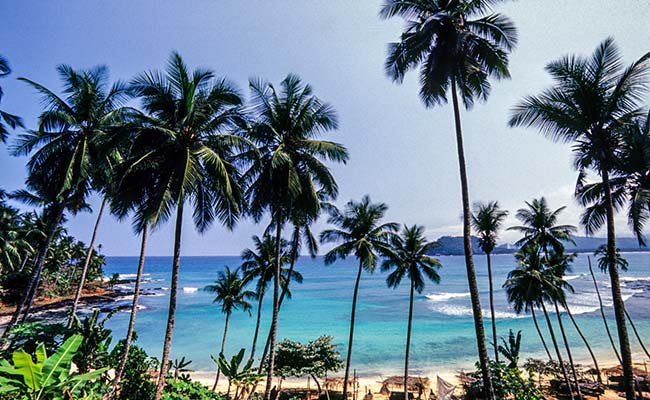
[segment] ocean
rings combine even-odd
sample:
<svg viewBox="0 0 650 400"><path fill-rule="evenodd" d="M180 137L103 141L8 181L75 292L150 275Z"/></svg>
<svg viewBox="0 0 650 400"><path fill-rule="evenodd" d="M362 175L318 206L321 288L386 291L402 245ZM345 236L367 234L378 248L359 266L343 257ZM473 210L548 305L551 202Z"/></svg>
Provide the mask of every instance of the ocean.
<svg viewBox="0 0 650 400"><path fill-rule="evenodd" d="M428 282L424 291L415 297L411 355L411 373L429 376L474 368L477 353L463 256L442 256L441 283ZM286 299L280 312L278 337L305 342L322 335L332 335L343 356L346 351L352 295L357 266L356 259L350 258L325 267L322 258L300 257L295 268L305 276L302 284L292 284L293 298ZM408 281L396 290L388 288L385 281L387 274L378 270L372 274L364 272L361 280L358 301L352 366L362 376L392 375L402 373L408 309ZM182 257L178 304L171 359L183 357L192 361L190 368L197 370L211 370L216 367L209 356L218 354L223 331L224 316L213 300L213 295L201 289L214 282L223 266L236 267L241 263L240 257L217 256L213 257ZM144 287L147 295L141 297L136 326L137 344L153 356L160 356L167 317L171 257L146 257ZM568 297L569 305L585 335L603 363L614 358L601 318L594 286L587 265L587 255L581 254L575 260L572 271L565 277L576 291ZM492 256L498 336L507 337L509 329L522 331L521 361L531 357L544 358L544 351L529 315L517 315L508 304L502 285L508 273L516 264L513 255ZM623 290L627 308L644 339L650 344L650 253L624 253L630 269L622 274ZM231 319L225 353L229 357L244 347L249 354L255 323L255 308L251 314L236 310ZM486 257L478 255L475 259L487 338L491 343ZM105 274L119 273L122 278L135 278L138 257L108 257ZM613 334L615 329L608 276L599 269L591 258ZM575 358L580 362L589 363L589 354L567 317L565 323ZM106 325L112 329L116 340L124 336L128 322L128 310L115 313ZM272 293L263 304L262 323L258 355L263 347L270 323ZM630 329L630 338L636 362L646 359ZM125 297L118 300L120 306L130 304L131 298ZM547 326L539 319L545 333ZM125 290L133 285L124 285Z"/></svg>

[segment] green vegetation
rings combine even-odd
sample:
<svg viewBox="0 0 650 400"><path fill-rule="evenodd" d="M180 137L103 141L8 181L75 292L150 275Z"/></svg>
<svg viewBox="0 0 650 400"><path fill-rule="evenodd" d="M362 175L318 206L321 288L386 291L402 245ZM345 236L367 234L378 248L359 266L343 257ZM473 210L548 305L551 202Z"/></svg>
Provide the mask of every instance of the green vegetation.
<svg viewBox="0 0 650 400"><path fill-rule="evenodd" d="M78 351L83 339L81 335L74 335L64 342L60 348L49 357L44 345L40 344L33 355L21 350L15 351L12 356L12 362L5 360L0 361L0 392L7 393L16 392L25 397L32 400L51 399L62 399L68 396L75 396L82 391L84 384L100 377L105 369L100 369L84 374L70 373L72 359Z"/></svg>

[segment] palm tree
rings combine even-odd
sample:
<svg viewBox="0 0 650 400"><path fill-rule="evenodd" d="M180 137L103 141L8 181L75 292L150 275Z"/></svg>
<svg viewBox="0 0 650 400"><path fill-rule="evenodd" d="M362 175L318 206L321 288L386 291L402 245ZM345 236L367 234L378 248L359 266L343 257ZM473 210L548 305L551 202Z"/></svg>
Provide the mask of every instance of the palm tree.
<svg viewBox="0 0 650 400"><path fill-rule="evenodd" d="M424 227L416 225L409 227L405 225L401 234L392 236L389 243L389 251L385 253L385 259L381 266L383 271L393 270L387 277L387 286L397 288L405 276L410 280L409 308L405 360L404 383L404 399L408 400L408 384L409 356L413 310L414 292L421 294L425 287L425 278L437 284L441 280L436 270L442 267L441 261L427 254L437 246L437 242L428 242L424 236Z"/></svg>
<svg viewBox="0 0 650 400"><path fill-rule="evenodd" d="M230 229L235 225L241 212L243 200L240 176L234 162L234 152L247 142L241 137L230 133L239 119L240 95L226 79L216 79L212 70L200 69L190 72L179 53L172 53L165 72L146 72L136 77L131 84L131 89L141 100L143 108L148 115L139 115L139 122L128 157L117 176L123 176L117 186L118 196L113 200L119 208L128 208L132 204L141 204L140 212L136 216L156 227L167 220L176 208L175 230L171 277L169 311L162 355L160 375L157 382L155 399L160 400L168 368L175 320L180 263L183 210L186 202L190 201L193 207L193 221L199 232L205 232L215 219Z"/></svg>
<svg viewBox="0 0 650 400"><path fill-rule="evenodd" d="M25 78L19 78L37 90L42 96L47 108L40 116L38 130L21 135L14 150L14 154L26 154L40 147L32 159L35 168L51 168L55 166L61 172L60 193L76 186L84 198L93 190L104 191L106 183L104 178L111 166L119 156L116 149L105 146L111 133L122 125L133 111L124 105L128 97L126 85L118 81L110 86L108 82L108 69L103 66L77 71L66 65L61 65L57 68L63 85L63 92L66 97L61 98L44 86ZM69 323L70 327L74 319L90 262L99 224L107 201L103 200L100 207L70 315Z"/></svg>
<svg viewBox="0 0 650 400"><path fill-rule="evenodd" d="M554 305L560 329L576 384L578 397L581 398L579 384L572 356L559 310L558 303L562 304L568 310L564 289L573 289L563 278L573 257L564 254L564 242L573 242L572 233L576 231L575 226L557 224L558 216L566 207L562 207L552 211L549 207L544 197L526 203L527 207L517 211L516 217L521 221L522 225L509 228L509 230L518 231L524 235L516 244L523 247L538 246L543 258L541 267L545 271L553 275L552 285L547 287L546 299Z"/></svg>
<svg viewBox="0 0 650 400"><path fill-rule="evenodd" d="M639 103L648 89L648 77L650 70L650 52L625 68L617 47L612 38L607 38L590 57L570 55L548 64L547 69L556 83L540 95L527 97L514 108L509 122L509 126L534 126L540 129L541 133L555 141L574 143L575 165L579 172L578 193L584 183L585 172L590 169L600 175L604 192L604 220L599 223L607 225L607 242L611 288L621 352L626 400L635 399L632 360L616 258L616 245L614 219L615 207L610 179L620 145L620 129L642 113Z"/></svg>
<svg viewBox="0 0 650 400"><path fill-rule="evenodd" d="M306 244L309 255L314 259L318 252L318 242L311 229L311 225L315 222L318 217L309 216L300 210L294 210L294 214L290 217L290 222L293 227L290 243L289 258L289 267L287 275L287 281L290 282L295 268L295 264L299 257L303 242ZM269 332L261 360L260 367L263 365L269 350L271 336ZM279 311L286 296L290 294L288 286L282 288L279 299L278 305ZM321 199L321 211L330 208L331 204ZM273 229L272 223L266 230ZM318 197L324 197L321 193Z"/></svg>
<svg viewBox="0 0 650 400"><path fill-rule="evenodd" d="M544 302L552 301L551 296L556 293L555 276L544 266L545 256L538 244L532 244L524 247L515 255L518 265L514 270L510 272L506 281L503 286L506 292L508 300L512 305L516 313L531 310L536 328L550 361L551 357L537 322L534 311L536 307L540 307L543 311L560 368L571 397L573 400L573 391L556 338L554 330Z"/></svg>
<svg viewBox="0 0 650 400"><path fill-rule="evenodd" d="M255 235L252 238L256 250L246 248L241 255L243 262L241 266L246 281L257 279L255 286L255 297L258 302L257 309L256 325L252 343L250 360L254 359L261 320L262 303L269 283L273 280L276 261L275 262L277 248L274 235L265 235L261 238ZM296 271L292 271L282 268L281 273L281 286L283 290L288 290L288 283L291 278L300 284L302 281L302 275ZM290 257L285 249L288 247L288 243L283 239L281 245L281 264L286 265L289 261Z"/></svg>
<svg viewBox="0 0 650 400"><path fill-rule="evenodd" d="M24 128L24 126L21 118L17 116L11 114L0 110L0 142L5 143L8 137L9 133L6 126L4 125L2 121L8 125L13 129L16 129L17 127ZM11 69L8 60L1 55L0 56L0 78L8 75L11 73ZM3 94L2 88L0 86L0 101L2 100Z"/></svg>
<svg viewBox="0 0 650 400"><path fill-rule="evenodd" d="M395 81L401 83L407 71L419 68L420 84L420 96L427 108L448 102L447 91L451 92L454 114L463 210L463 231L465 258L476 332L479 359L489 399L495 398L488 363L479 294L472 255L470 222L471 220L470 203L458 96L460 96L466 109L470 109L476 98L485 101L490 93L491 85L488 78L501 79L510 77L508 69L508 54L517 44L517 31L511 20L502 14L492 12L491 6L498 4L499 0L459 0L451 1L429 0L418 1L404 0L386 0L379 14L382 18L403 17L406 21L406 28L398 42L389 44L386 72Z"/></svg>
<svg viewBox="0 0 650 400"><path fill-rule="evenodd" d="M258 146L257 154L245 176L250 185L247 191L250 212L255 221L259 221L267 210L270 214L272 223L275 228L277 254L281 253L280 247L283 228L297 210L315 219L320 210L319 192L330 198L335 198L338 192L336 181L323 160L346 163L348 157L347 150L338 143L318 139L323 133L336 129L338 125L335 113L331 106L314 96L310 85L303 84L298 76L290 74L281 83L278 90L272 83L257 80L251 81L253 123L248 132L249 139ZM273 297L269 366L267 373L265 399L269 400L274 369L279 302L281 259L277 256L274 274Z"/></svg>
<svg viewBox="0 0 650 400"><path fill-rule="evenodd" d="M483 204L478 203L475 207L475 211L472 217L472 225L478 236L480 246L487 258L487 262L489 289L489 299L490 303L493 344L495 352L495 360L499 362L499 354L497 338L494 303L494 294L491 263L491 254L495 247L498 236L498 233L501 228L503 221L507 216L508 212L500 209L498 202L494 201Z"/></svg>
<svg viewBox="0 0 650 400"><path fill-rule="evenodd" d="M31 203L47 204L49 225L48 234L34 266L26 299L20 303L15 314L20 314L25 303L30 306L34 293L53 234L62 220L65 208L74 213L86 208L86 199L91 190L97 186L98 173L115 154L101 149L109 130L121 124L131 110L122 106L126 98L125 86L118 82L107 88L107 67L96 67L88 70L76 71L64 64L57 68L63 84L63 98L38 83L25 78L19 78L37 90L41 95L45 109L39 117L38 129L21 134L12 150L14 155L32 155L28 165L27 187L36 195L23 192L16 195Z"/></svg>
<svg viewBox="0 0 650 400"><path fill-rule="evenodd" d="M335 208L331 208L328 223L335 225L335 229L328 229L321 232L320 239L321 243L340 243L325 255L324 260L326 265L330 265L338 259L344 259L350 255L354 255L359 263L353 295L345 374L343 385L343 399L347 399L347 392L351 360L357 299L361 274L364 269L371 274L376 269L379 259L378 253L385 254L389 249L389 240L400 227L395 223L381 223L388 208L385 203L371 203L370 196L365 195L360 202L348 201L343 212Z"/></svg>
<svg viewBox="0 0 650 400"><path fill-rule="evenodd" d="M255 292L246 289L247 281L240 274L240 269L231 270L227 265L224 270L219 272L218 277L214 284L206 286L203 290L216 294L213 302L221 305L221 312L226 315L224 326L224 331L221 344L220 355L224 352L228 329L230 316L234 310L241 309L250 313L252 307L248 300L255 297ZM218 368L214 384L212 390L216 389L219 379L220 373L220 369Z"/></svg>

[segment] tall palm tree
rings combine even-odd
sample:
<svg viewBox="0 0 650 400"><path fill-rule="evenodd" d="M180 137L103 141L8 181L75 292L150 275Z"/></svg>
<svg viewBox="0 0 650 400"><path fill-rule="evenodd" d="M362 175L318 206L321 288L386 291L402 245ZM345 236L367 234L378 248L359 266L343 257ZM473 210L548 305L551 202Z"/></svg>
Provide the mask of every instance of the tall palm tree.
<svg viewBox="0 0 650 400"><path fill-rule="evenodd" d="M394 81L401 83L407 71L419 68L420 96L427 107L443 104L448 100L447 93L451 92L454 116L462 198L464 251L475 325L479 359L489 400L494 398L488 362L479 296L472 254L471 239L471 217L469 193L460 114L459 95L466 109L470 109L477 98L485 102L492 88L488 78L501 79L510 77L508 69L508 54L517 44L517 31L512 21L504 15L492 12L492 7L502 1L496 0L425 0L421 1L401 0L386 0L379 14L383 18L399 16L406 20L406 28L398 42L389 44L386 71Z"/></svg>
<svg viewBox="0 0 650 400"><path fill-rule="evenodd" d="M381 267L383 271L393 270L387 277L387 285L392 288L397 288L406 276L410 281L409 304L405 358L404 383L404 399L408 400L408 392L409 358L413 310L414 292L421 294L425 287L426 278L436 284L440 282L440 277L437 271L442 265L439 260L429 255L430 250L436 247L438 243L427 241L424 235L424 227L416 225L409 227L405 225L400 235L395 235L390 238L389 245L389 251L385 253L385 257Z"/></svg>
<svg viewBox="0 0 650 400"><path fill-rule="evenodd" d="M224 270L219 272L218 277L214 284L206 286L204 290L215 294L214 303L220 304L222 313L226 316L224 324L224 331L220 349L220 353L224 352L228 330L230 317L233 311L240 309L249 313L252 307L248 300L256 296L255 292L246 289L247 284L247 280L240 276L240 269L231 270L227 265ZM218 384L220 373L220 369L218 368L214 384L212 390L215 391Z"/></svg>
<svg viewBox="0 0 650 400"><path fill-rule="evenodd" d="M8 137L9 133L6 126L3 124L6 124L13 129L19 128L24 128L24 126L21 118L17 116L11 114L0 110L0 142L5 143ZM0 78L8 75L11 73L11 69L8 60L0 54ZM2 100L3 94L2 88L0 86L0 101Z"/></svg>
<svg viewBox="0 0 650 400"><path fill-rule="evenodd" d="M101 150L109 130L121 124L131 110L123 105L127 98L125 86L119 82L108 87L108 71L106 67L97 67L87 70L76 71L67 65L60 65L57 69L63 85L63 98L44 86L25 78L19 78L41 93L45 109L39 117L37 130L27 132L20 135L12 150L14 155L32 155L28 164L27 188L36 194L36 198L25 192L17 195L30 202L47 204L50 225L49 232L34 266L26 301L20 305L15 313L20 314L25 303L31 304L35 287L38 281L53 233L61 222L66 208L75 213L86 208L86 200L91 190L96 187L98 173L115 154Z"/></svg>
<svg viewBox="0 0 650 400"><path fill-rule="evenodd" d="M59 161L61 170L64 175L61 191L73 185L85 186L84 191L96 190L104 192L106 181L100 178L106 176L109 165L115 163L119 156L116 150L105 145L113 131L122 125L132 112L131 108L123 106L128 98L126 85L119 81L109 86L108 69L103 66L77 71L66 65L60 65L58 70L63 86L64 100L40 84L25 78L19 78L41 93L48 109L40 115L38 130L21 136L14 152L24 154L40 146L40 150L35 155L45 168L49 158L65 156L64 161ZM105 200L103 200L100 207L70 315L69 324L74 320L91 258L99 224L104 210Z"/></svg>
<svg viewBox="0 0 650 400"><path fill-rule="evenodd" d="M493 343L495 354L495 360L499 362L499 356L494 305L494 294L491 261L491 254L495 247L499 231L505 218L507 217L508 212L500 209L498 202L494 201L483 204L480 203L475 206L475 211L472 217L472 225L478 236L480 248L486 253L487 262L489 289L489 296L491 316Z"/></svg>
<svg viewBox="0 0 650 400"><path fill-rule="evenodd" d="M356 308L360 280L363 269L372 274L377 267L379 260L379 254L386 253L389 249L389 241L392 236L400 227L395 223L381 223L388 208L385 203L372 203L370 197L365 195L360 202L348 201L343 212L335 208L331 208L328 222L337 228L328 229L321 232L320 241L324 243L338 243L338 245L325 254L324 260L326 265L330 265L338 259L344 259L351 254L357 259L359 264L353 294L349 336L346 361L346 366L343 387L343 399L347 399L347 394L353 343Z"/></svg>
<svg viewBox="0 0 650 400"><path fill-rule="evenodd" d="M239 121L241 98L232 85L225 79L217 79L212 71L204 69L190 71L178 53L172 53L165 71L144 72L131 81L132 92L139 97L146 115L139 115L139 122L128 157L118 175L122 176L116 188L121 195L112 200L125 209L139 201L142 205L137 217L155 226L167 220L176 209L174 243L171 277L169 311L163 348L160 373L156 388L155 400L160 400L169 364L169 358L175 321L181 249L181 240L184 205L189 201L193 207L193 223L200 232L204 232L215 219L231 229L240 217L243 201L240 175L233 160L236 152L246 144L245 140L231 132Z"/></svg>
<svg viewBox="0 0 650 400"><path fill-rule="evenodd" d="M611 288L621 352L626 400L635 399L632 358L625 318L624 305L616 259L616 244L614 220L615 209L610 178L620 146L620 129L642 113L639 103L649 88L648 81L650 70L650 52L625 68L614 39L607 38L590 57L570 55L548 64L546 69L554 80L554 85L537 96L528 96L514 108L509 122L510 126L534 126L540 129L541 133L555 141L574 143L575 165L579 172L578 193L584 181L586 170L592 170L600 175L604 192L604 222L607 228L607 242Z"/></svg>
<svg viewBox="0 0 650 400"><path fill-rule="evenodd" d="M524 311L531 311L540 338L550 359L550 354L536 320L534 311L537 306L542 309L549 331L551 339L562 374L570 394L572 400L573 394L572 386L567 373L561 352L558 345L555 334L545 303L553 300L550 296L556 293L555 278L544 265L545 257L542 250L538 244L529 244L514 255L519 265L510 272L503 286L506 292L508 300L518 314Z"/></svg>
<svg viewBox="0 0 650 400"><path fill-rule="evenodd" d="M258 148L257 154L246 174L247 181L250 185L247 191L250 212L256 222L268 211L275 229L277 254L281 253L280 247L283 228L297 210L315 218L320 210L319 193L323 193L329 198L335 198L338 192L338 186L324 160L345 163L348 158L347 150L341 144L319 139L321 135L338 127L336 116L332 107L315 96L310 85L303 84L298 76L290 74L281 83L279 89L270 83L258 80L251 81L253 122L248 133L249 138ZM273 297L269 366L266 380L265 399L269 399L274 368L280 289L281 258L277 257L274 274Z"/></svg>

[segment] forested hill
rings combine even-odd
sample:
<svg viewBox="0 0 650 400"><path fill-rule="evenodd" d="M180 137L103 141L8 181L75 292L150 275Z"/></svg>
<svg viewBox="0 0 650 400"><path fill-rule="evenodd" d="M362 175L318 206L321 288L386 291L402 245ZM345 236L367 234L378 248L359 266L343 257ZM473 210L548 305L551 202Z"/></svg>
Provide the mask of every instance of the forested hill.
<svg viewBox="0 0 650 400"><path fill-rule="evenodd" d="M437 239L440 246L433 250L431 254L440 255L464 255L462 236L443 236ZM606 239L597 237L574 237L575 244L570 243L566 243L566 249L570 252L593 252L606 243ZM617 238L617 247L623 251L642 251L650 249L639 247L637 238ZM513 253L518 249L512 244L503 244L494 249L493 253L498 254ZM483 254L478 241L478 237L472 236L472 243L474 254Z"/></svg>

